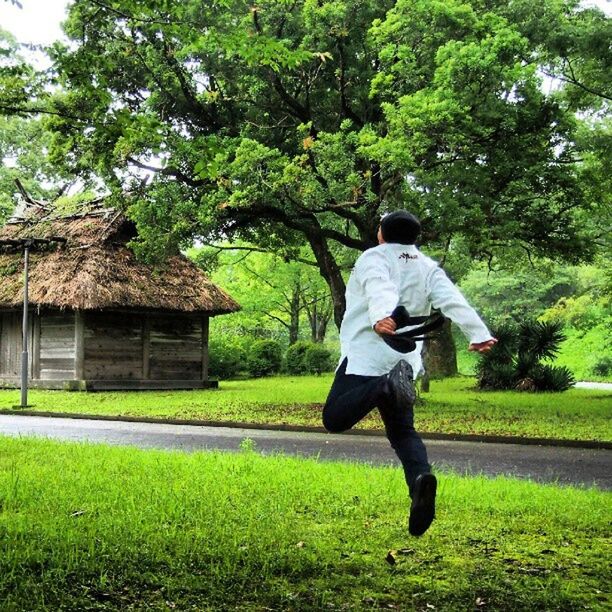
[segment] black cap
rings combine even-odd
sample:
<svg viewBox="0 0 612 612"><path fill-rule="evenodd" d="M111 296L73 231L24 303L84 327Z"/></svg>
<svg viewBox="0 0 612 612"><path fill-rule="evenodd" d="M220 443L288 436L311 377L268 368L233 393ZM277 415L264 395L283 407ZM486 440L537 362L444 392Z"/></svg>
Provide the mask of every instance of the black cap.
<svg viewBox="0 0 612 612"><path fill-rule="evenodd" d="M406 211L395 211L384 216L380 224L383 238L386 243L414 244L421 230L421 224L417 217Z"/></svg>

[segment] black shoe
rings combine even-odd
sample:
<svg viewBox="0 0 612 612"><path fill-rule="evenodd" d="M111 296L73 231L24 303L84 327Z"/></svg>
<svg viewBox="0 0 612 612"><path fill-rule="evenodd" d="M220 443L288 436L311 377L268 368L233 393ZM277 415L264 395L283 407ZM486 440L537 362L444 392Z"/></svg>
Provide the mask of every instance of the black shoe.
<svg viewBox="0 0 612 612"><path fill-rule="evenodd" d="M389 373L387 378L389 385L391 394L394 399L397 408L411 408L414 404L416 400L416 393L413 381L413 368L405 361L401 359Z"/></svg>
<svg viewBox="0 0 612 612"><path fill-rule="evenodd" d="M424 534L431 524L435 516L435 503L437 484L436 477L430 473L424 473L417 477L415 482L409 520L409 533L415 536L419 536Z"/></svg>

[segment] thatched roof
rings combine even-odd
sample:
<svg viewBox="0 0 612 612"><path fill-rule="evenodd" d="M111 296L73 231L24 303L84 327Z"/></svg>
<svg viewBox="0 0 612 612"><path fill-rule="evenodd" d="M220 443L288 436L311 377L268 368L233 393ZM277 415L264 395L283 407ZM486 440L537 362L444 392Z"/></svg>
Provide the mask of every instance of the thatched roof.
<svg viewBox="0 0 612 612"><path fill-rule="evenodd" d="M29 299L32 304L41 307L84 310L139 309L195 313L221 314L237 311L240 307L228 294L212 283L198 267L182 255L172 256L164 264L153 267L138 260L127 244L136 234L135 225L116 210L94 206L78 214L64 215L46 209L33 207L13 218L0 230L0 241L33 238L64 238L66 242L44 249L35 249L30 255L29 282ZM18 308L23 302L23 258L20 251L4 252L0 249L0 308Z"/></svg>

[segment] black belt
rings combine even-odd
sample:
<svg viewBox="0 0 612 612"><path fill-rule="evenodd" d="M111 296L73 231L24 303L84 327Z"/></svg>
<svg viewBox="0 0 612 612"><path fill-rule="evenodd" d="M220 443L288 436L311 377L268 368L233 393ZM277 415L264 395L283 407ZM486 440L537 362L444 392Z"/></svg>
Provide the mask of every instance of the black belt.
<svg viewBox="0 0 612 612"><path fill-rule="evenodd" d="M411 316L404 306L397 306L390 316L394 321L398 329L413 325L419 326L404 332L393 334L380 334L385 343L397 352L406 353L416 350L416 341L421 341L426 339L425 334L441 327L444 323L445 317L440 314L421 316Z"/></svg>

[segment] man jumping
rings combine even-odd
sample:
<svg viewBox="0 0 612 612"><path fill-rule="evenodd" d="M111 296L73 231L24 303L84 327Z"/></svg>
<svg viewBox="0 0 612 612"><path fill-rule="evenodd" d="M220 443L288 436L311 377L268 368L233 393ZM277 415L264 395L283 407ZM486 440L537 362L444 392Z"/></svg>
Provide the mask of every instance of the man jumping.
<svg viewBox="0 0 612 612"><path fill-rule="evenodd" d="M483 352L489 351L497 341L459 291L435 262L421 253L415 244L421 228L419 220L407 211L397 211L383 217L378 232L378 246L367 250L357 260L346 289L346 309L340 332L341 358L323 413L323 424L329 432L340 432L350 429L373 409L378 407L390 443L402 464L411 499L409 533L416 536L423 535L435 517L436 477L432 474L424 444L414 428L415 379L422 367L420 340L410 345L416 349L406 353L401 344L402 334L397 331L405 326L407 316L425 319L433 306L458 325L470 342L469 350Z"/></svg>

